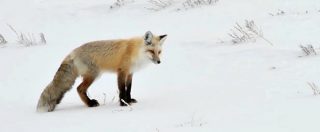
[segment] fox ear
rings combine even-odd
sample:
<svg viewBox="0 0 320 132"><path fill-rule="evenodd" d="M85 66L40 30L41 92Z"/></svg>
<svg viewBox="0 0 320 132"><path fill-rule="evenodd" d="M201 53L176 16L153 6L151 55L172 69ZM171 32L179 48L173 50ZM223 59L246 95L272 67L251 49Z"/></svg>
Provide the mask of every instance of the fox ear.
<svg viewBox="0 0 320 132"><path fill-rule="evenodd" d="M167 35L166 33L165 35L161 35L159 36L160 40L165 39L166 39Z"/></svg>
<svg viewBox="0 0 320 132"><path fill-rule="evenodd" d="M153 34L152 35L151 31L147 31L144 36L144 41L146 45L148 45L152 44Z"/></svg>
<svg viewBox="0 0 320 132"><path fill-rule="evenodd" d="M161 35L159 36L160 40L160 41L161 46L166 39L167 37L167 34L163 35Z"/></svg>

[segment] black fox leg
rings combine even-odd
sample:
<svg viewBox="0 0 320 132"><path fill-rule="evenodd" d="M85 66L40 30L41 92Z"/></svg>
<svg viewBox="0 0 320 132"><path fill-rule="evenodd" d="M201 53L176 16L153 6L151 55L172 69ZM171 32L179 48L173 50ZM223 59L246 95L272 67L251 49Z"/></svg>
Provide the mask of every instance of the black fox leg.
<svg viewBox="0 0 320 132"><path fill-rule="evenodd" d="M133 74L129 74L127 77L126 84L126 97L128 101L128 103L136 103L137 101L135 99L131 98L131 92L132 80Z"/></svg>
<svg viewBox="0 0 320 132"><path fill-rule="evenodd" d="M126 103L129 103L127 98L126 97L126 78L127 76L125 72L120 72L122 71L118 72L118 82L119 96L120 106L126 106Z"/></svg>

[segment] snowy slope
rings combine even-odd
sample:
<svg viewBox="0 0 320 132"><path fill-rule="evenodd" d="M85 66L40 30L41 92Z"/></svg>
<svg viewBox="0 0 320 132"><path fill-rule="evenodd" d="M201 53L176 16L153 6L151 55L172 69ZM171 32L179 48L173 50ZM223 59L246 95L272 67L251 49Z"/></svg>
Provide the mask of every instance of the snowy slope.
<svg viewBox="0 0 320 132"><path fill-rule="evenodd" d="M175 11L181 7L181 1L176 0L173 5L163 10L156 12L146 9L153 5L143 0L137 0L117 9L112 10L108 8L114 1L96 0L22 0L0 0L0 33L10 42L0 49L0 58L1 62L0 71L0 131L9 132L18 131L81 131L140 132L178 132L201 131L210 132L214 131L223 132L273 132L317 132L320 119L320 95L316 96L306 82L313 82L320 85L319 77L320 57L316 56L298 57L304 54L298 46L302 45L311 44L316 47L320 47L319 37L320 31L320 0L271 0L267 1L257 0L221 0L214 5L185 10ZM169 34L164 46L161 65L152 65L134 75L132 96L140 101L131 108L118 106L116 78L114 74L104 74L89 88L89 95L99 101L101 106L94 108L87 108L81 101L74 88L68 92L54 113L35 113L36 104L43 89L50 82L62 60L71 50L88 41L104 39L124 38L143 35L148 29L157 34ZM228 34L236 22L243 23L245 19L252 20L262 29L265 37L275 45L271 47L267 42L259 38L254 42L243 43L238 45L231 44ZM29 47L24 47L17 44L15 35L6 24L12 25L18 31L30 33L44 33L48 44ZM284 10L285 14L272 16L280 10ZM79 78L74 87L81 83Z"/></svg>

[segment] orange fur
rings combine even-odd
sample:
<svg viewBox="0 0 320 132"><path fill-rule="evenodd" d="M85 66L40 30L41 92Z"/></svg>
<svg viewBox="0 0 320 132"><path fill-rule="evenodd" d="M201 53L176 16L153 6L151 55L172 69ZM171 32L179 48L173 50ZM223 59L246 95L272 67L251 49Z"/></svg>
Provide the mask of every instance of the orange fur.
<svg viewBox="0 0 320 132"><path fill-rule="evenodd" d="M111 71L116 72L120 69L125 70L130 70L130 67L138 55L139 50L143 45L143 39L141 38L133 38L131 39L126 39L116 40L96 41L85 44L76 49L71 53L73 57L72 58L68 57L67 56L66 60L73 59L75 59L75 57L78 57L82 59L88 59L86 60L81 60L84 61L89 61L96 65L100 71Z"/></svg>

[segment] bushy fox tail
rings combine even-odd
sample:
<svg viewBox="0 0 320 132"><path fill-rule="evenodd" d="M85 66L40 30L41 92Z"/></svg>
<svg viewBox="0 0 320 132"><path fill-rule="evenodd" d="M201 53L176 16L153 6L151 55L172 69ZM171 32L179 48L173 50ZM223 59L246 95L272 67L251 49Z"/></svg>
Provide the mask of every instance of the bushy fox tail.
<svg viewBox="0 0 320 132"><path fill-rule="evenodd" d="M69 90L70 90L76 79L78 75L74 64L72 60L68 60L70 61L64 61L60 66L54 77L53 81L46 87L42 93L38 102L37 109L38 112L49 112L54 110L57 104L59 104L65 93Z"/></svg>

